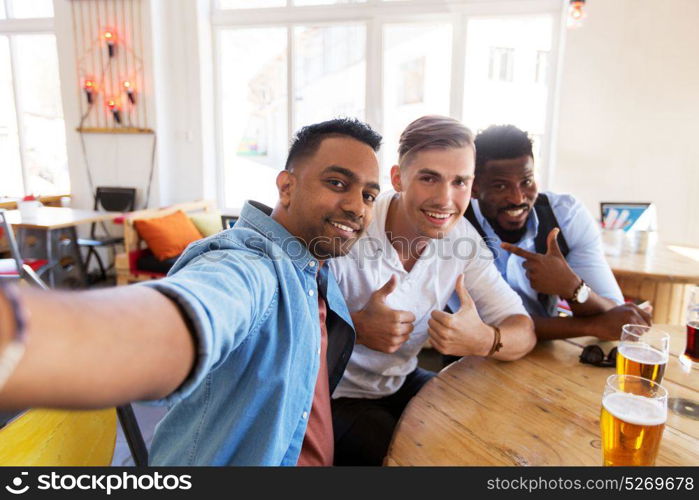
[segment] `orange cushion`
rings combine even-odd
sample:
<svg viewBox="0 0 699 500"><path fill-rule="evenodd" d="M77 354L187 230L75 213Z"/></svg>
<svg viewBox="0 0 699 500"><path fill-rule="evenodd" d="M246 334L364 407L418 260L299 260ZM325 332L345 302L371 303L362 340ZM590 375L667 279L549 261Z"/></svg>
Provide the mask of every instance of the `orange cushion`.
<svg viewBox="0 0 699 500"><path fill-rule="evenodd" d="M163 260L177 256L191 243L203 237L183 211L178 211L172 214L163 217L135 220L134 225L139 235L146 243L158 260Z"/></svg>

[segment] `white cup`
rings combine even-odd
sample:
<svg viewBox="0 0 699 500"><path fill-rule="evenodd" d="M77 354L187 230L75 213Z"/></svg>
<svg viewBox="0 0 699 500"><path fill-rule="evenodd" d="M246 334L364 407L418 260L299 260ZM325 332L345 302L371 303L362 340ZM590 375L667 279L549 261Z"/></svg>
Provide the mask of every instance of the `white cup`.
<svg viewBox="0 0 699 500"><path fill-rule="evenodd" d="M37 200L31 200L27 201L17 201L19 211L21 216L24 221L36 219L38 213L38 209L42 204Z"/></svg>
<svg viewBox="0 0 699 500"><path fill-rule="evenodd" d="M618 256L622 254L624 243L624 233L623 229L602 229L602 242L605 254L611 256Z"/></svg>

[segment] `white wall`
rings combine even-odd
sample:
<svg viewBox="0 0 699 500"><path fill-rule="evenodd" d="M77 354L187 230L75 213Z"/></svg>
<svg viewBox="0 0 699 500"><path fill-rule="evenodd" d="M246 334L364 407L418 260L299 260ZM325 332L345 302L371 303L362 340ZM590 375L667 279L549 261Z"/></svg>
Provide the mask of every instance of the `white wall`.
<svg viewBox="0 0 699 500"><path fill-rule="evenodd" d="M578 195L596 216L599 201L654 201L658 207L660 239L669 242L699 246L699 28L699 0L589 0L588 15L583 28L567 32L561 86L558 135L551 188L556 191L570 192Z"/></svg>
<svg viewBox="0 0 699 500"><path fill-rule="evenodd" d="M86 164L89 166L95 186L137 187L137 208L141 207L145 200L145 193L151 162L151 154L153 137L149 135L107 134L83 134L86 155L83 154L79 133L75 130L80 121L80 99L84 99L84 94L79 92L80 78L77 68L75 42L73 35L71 0L54 0L55 24L66 134L67 151L71 182L72 206L80 208L92 208L93 198L88 182ZM153 76L151 58L150 29L144 31L144 43L146 50L143 55L145 71L144 80L146 87L143 92L153 96ZM151 128L156 128L154 103L152 97L149 101L147 112L150 121L147 125ZM151 194L151 205L157 205L159 196L156 164L156 174ZM147 28L150 24L149 9L143 8L144 24Z"/></svg>
<svg viewBox="0 0 699 500"><path fill-rule="evenodd" d="M211 43L207 38L209 25L208 0L141 0L144 29L144 76L148 103L149 128L154 129L157 135L156 167L149 203L151 207L204 198L215 198L215 163L213 155L213 106L210 96L210 75L199 71L201 58L210 57ZM142 208L145 202L153 141L153 135L101 134L84 134L85 149L95 185L125 186L138 188L137 208ZM55 21L62 88L63 106L67 132L67 146L74 206L84 208L93 206L79 134L74 130L80 121L79 100L84 96L78 92L79 80L76 67L71 8L72 0L54 0Z"/></svg>

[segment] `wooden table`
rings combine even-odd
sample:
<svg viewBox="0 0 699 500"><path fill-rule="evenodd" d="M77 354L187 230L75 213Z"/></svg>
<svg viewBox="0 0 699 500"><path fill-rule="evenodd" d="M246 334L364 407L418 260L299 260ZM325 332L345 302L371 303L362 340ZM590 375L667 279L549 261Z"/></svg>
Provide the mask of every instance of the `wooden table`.
<svg viewBox="0 0 699 500"><path fill-rule="evenodd" d="M656 323L679 324L685 324L685 311L689 290L692 285L699 285L699 261L683 255L662 244L657 244L650 248L648 254L626 254L619 256L605 256L625 296L643 300L649 300L653 306L653 319Z"/></svg>
<svg viewBox="0 0 699 500"><path fill-rule="evenodd" d="M5 212L6 218L11 225L17 229L20 252L23 258L47 259L50 267L48 282L51 287L59 287L74 288L83 286L86 282L86 273L77 242L76 226L89 223L109 221L121 215L115 212L102 212L59 207L39 207L35 217L23 219L19 210L13 210Z"/></svg>
<svg viewBox="0 0 699 500"><path fill-rule="evenodd" d="M599 419L602 395L607 376L615 373L614 368L602 368L579 363L578 358L584 344L592 342L591 338L542 342L525 358L510 363L481 358L465 358L447 367L415 396L406 409L396 429L386 460L387 465L401 466L426 465L567 465L602 465ZM699 465L699 421L668 410L668 418L656 465ZM671 357L663 382L671 398L683 398L699 402L699 371L684 372L677 357L684 351L685 333L682 327L657 325L672 335ZM602 344L606 353L614 343L607 342Z"/></svg>
<svg viewBox="0 0 699 500"><path fill-rule="evenodd" d="M39 201L45 206L60 207L62 198L69 198L71 197L70 193L65 195L56 195L40 196ZM8 210L17 209L17 202L22 198L4 197L0 197L0 208L4 208Z"/></svg>

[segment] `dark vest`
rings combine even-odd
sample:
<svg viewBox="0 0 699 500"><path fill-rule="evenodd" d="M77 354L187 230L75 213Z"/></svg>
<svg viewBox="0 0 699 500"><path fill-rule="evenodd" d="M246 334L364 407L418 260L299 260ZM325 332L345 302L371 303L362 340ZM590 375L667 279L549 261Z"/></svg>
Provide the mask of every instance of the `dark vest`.
<svg viewBox="0 0 699 500"><path fill-rule="evenodd" d="M547 244L546 239L551 230L557 227L560 227L546 195L540 192L534 205L535 210L538 218L539 224L537 233L535 237L535 249L537 253L545 254L547 250ZM470 203L465 213L466 218L476 230L484 240L496 257L499 249L493 248L492 243L477 220L471 204ZM538 300L547 312L549 316L556 316L556 306L558 302L558 297L554 295L547 295L538 293ZM564 257L569 254L569 248L562 232L560 230L557 239L559 246Z"/></svg>

